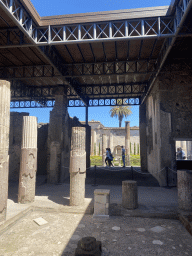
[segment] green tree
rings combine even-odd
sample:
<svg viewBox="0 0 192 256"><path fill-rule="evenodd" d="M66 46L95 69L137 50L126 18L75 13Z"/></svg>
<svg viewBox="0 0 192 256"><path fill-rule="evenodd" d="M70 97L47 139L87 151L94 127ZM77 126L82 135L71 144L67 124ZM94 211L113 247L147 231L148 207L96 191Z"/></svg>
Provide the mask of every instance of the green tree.
<svg viewBox="0 0 192 256"><path fill-rule="evenodd" d="M127 117L132 114L131 107L129 106L113 106L115 107L111 107L110 112L110 116L113 117L117 117L119 121L119 127L121 127L121 124L124 117Z"/></svg>

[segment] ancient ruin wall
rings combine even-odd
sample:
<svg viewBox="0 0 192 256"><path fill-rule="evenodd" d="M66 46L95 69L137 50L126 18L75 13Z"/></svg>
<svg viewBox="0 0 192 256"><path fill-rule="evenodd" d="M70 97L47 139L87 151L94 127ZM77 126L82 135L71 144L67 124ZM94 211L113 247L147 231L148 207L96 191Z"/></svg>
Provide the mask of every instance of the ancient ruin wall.
<svg viewBox="0 0 192 256"><path fill-rule="evenodd" d="M167 179L165 170L158 172L165 167L168 167L174 171L176 163L175 154L175 141L180 139L187 140L191 140L192 136L192 104L191 100L192 96L191 83L192 85L192 79L188 74L176 72L170 73L159 76L151 92L146 101L146 115L147 153L147 170L155 176L161 185L167 185ZM174 183L175 179L174 174L169 171L168 178L170 182ZM173 65L168 68L174 71L175 66Z"/></svg>

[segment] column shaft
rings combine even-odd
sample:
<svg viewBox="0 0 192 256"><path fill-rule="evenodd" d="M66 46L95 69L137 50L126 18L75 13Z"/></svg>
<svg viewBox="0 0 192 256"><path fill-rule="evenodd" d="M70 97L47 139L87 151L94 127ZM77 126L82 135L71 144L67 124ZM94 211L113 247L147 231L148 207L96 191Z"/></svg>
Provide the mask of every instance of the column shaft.
<svg viewBox="0 0 192 256"><path fill-rule="evenodd" d="M2 80L0 82L0 222L4 220L5 220L6 216L7 203L8 191L8 178L9 158L8 152L9 148L9 137L10 115L10 82Z"/></svg>
<svg viewBox="0 0 192 256"><path fill-rule="evenodd" d="M126 136L125 137L125 146L126 158L126 162L127 166L130 166L130 123L131 122L127 121L125 123Z"/></svg>
<svg viewBox="0 0 192 256"><path fill-rule="evenodd" d="M85 140L85 127L73 127L72 130L71 145L70 166L70 205L73 206L79 206L83 204L84 203L85 193L85 187L86 167L86 161Z"/></svg>
<svg viewBox="0 0 192 256"><path fill-rule="evenodd" d="M92 129L91 131L92 141L92 153L90 154L95 155L96 153L96 131Z"/></svg>
<svg viewBox="0 0 192 256"><path fill-rule="evenodd" d="M20 172L19 181L18 202L21 203L29 203L34 201L35 195L35 184L36 180L37 162L37 118L33 116L24 116L23 119L22 139L21 154Z"/></svg>
<svg viewBox="0 0 192 256"><path fill-rule="evenodd" d="M111 131L109 141L109 146L111 150L112 153L113 151L113 133Z"/></svg>
<svg viewBox="0 0 192 256"><path fill-rule="evenodd" d="M107 145L107 137L104 133L102 136L102 158L103 166L105 166L106 151Z"/></svg>

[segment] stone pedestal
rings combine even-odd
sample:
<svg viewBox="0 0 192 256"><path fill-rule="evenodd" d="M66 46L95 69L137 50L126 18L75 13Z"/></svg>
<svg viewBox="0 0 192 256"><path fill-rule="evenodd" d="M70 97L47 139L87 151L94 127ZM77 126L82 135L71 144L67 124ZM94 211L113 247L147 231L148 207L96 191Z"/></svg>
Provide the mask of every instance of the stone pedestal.
<svg viewBox="0 0 192 256"><path fill-rule="evenodd" d="M192 171L182 170L178 170L177 173L177 178L178 196L178 205L179 209L188 211L192 211Z"/></svg>
<svg viewBox="0 0 192 256"><path fill-rule="evenodd" d="M126 121L125 124L126 135L125 138L125 151L126 155L125 157L126 165L129 166L130 166L130 121Z"/></svg>
<svg viewBox="0 0 192 256"><path fill-rule="evenodd" d="M83 127L73 127L72 130L71 144L70 165L70 205L73 206L80 206L84 203L85 193L85 188L86 168L86 162L85 141L85 128Z"/></svg>
<svg viewBox="0 0 192 256"><path fill-rule="evenodd" d="M35 195L36 172L37 170L37 118L33 116L25 116L23 117L22 140L21 153L20 172L19 181L18 202L21 203L29 203L34 201Z"/></svg>
<svg viewBox="0 0 192 256"><path fill-rule="evenodd" d="M102 136L102 158L103 166L105 166L106 151L107 145L107 137L104 133Z"/></svg>
<svg viewBox="0 0 192 256"><path fill-rule="evenodd" d="M0 222L4 220L5 220L6 216L7 203L8 191L8 178L9 158L8 152L9 150L9 137L10 115L10 82L2 80L0 80Z"/></svg>
<svg viewBox="0 0 192 256"><path fill-rule="evenodd" d="M138 208L138 196L137 183L136 181L126 180L127 181L122 181L122 206L125 208L130 209L134 209Z"/></svg>
<svg viewBox="0 0 192 256"><path fill-rule="evenodd" d="M99 216L103 216L107 217L109 216L109 212L110 196L110 190L104 189L96 189L94 192L94 215L92 216L96 217Z"/></svg>

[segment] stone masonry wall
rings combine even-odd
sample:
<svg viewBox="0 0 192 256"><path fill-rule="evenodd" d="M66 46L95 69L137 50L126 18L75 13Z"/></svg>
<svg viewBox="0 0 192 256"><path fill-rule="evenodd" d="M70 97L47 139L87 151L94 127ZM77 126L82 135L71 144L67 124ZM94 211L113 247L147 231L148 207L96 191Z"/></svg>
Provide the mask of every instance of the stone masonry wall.
<svg viewBox="0 0 192 256"><path fill-rule="evenodd" d="M154 175L162 186L167 184L167 179L165 170L159 172L162 168L167 167L174 170L176 165L175 148L175 140L192 140L192 100L191 102L192 95L192 78L188 74L176 72L169 72L160 76L159 76L152 90L146 100L146 115L147 153L147 165L148 171ZM168 181L172 183L176 182L176 178L173 172L169 171L168 176ZM168 69L174 70L175 66L171 65Z"/></svg>

